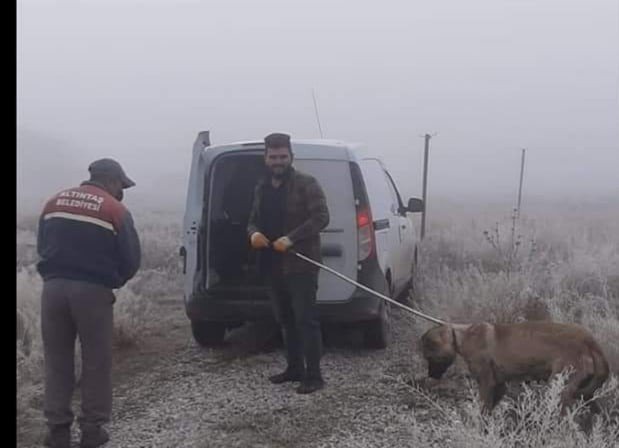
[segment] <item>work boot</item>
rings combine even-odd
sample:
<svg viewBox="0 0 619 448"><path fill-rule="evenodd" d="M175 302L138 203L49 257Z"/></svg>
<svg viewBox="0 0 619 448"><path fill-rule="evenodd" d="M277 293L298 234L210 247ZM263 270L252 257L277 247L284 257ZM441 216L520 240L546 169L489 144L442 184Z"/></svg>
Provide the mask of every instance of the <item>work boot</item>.
<svg viewBox="0 0 619 448"><path fill-rule="evenodd" d="M289 382L302 381L303 377L303 374L297 370L289 368L288 367L285 371L279 374L273 375L269 377L269 381L274 384L280 384L285 382Z"/></svg>
<svg viewBox="0 0 619 448"><path fill-rule="evenodd" d="M309 394L321 389L326 385L322 377L309 377L304 379L296 390L297 394Z"/></svg>
<svg viewBox="0 0 619 448"><path fill-rule="evenodd" d="M50 424L49 429L44 441L44 446L52 448L70 448L71 436L70 425L61 425L51 426Z"/></svg>
<svg viewBox="0 0 619 448"><path fill-rule="evenodd" d="M82 427L82 432L80 444L80 448L96 448L103 445L109 441L109 435L103 427L95 425L88 425Z"/></svg>

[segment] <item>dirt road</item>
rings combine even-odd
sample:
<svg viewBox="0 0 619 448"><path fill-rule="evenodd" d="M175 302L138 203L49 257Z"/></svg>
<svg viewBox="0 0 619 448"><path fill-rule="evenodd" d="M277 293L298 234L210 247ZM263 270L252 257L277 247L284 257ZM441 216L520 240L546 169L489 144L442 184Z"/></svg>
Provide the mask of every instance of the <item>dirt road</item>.
<svg viewBox="0 0 619 448"><path fill-rule="evenodd" d="M355 330L328 332L331 341L323 359L323 372L328 385L325 389L309 396L302 396L295 393L293 384L275 386L268 383L267 376L283 368L285 362L281 346L273 341L274 328L266 325L252 325L235 330L230 336L226 347L219 350L202 350L192 340L187 321L179 304L168 304L169 321L139 352L120 354L115 366L115 395L110 447L316 447L407 446L407 434L413 430L414 420L410 407L415 405L417 419L432 412L428 403L413 403L410 388L405 382L412 375L423 376L423 366L414 351L416 335L414 322L396 312L394 318L394 340L388 350L362 350Z"/></svg>

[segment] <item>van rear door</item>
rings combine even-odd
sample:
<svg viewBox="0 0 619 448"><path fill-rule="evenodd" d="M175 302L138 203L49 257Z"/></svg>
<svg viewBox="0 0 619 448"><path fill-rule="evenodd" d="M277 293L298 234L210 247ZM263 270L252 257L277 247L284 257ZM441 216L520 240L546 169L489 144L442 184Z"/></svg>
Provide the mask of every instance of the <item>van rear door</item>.
<svg viewBox="0 0 619 448"><path fill-rule="evenodd" d="M192 295L196 287L199 283L200 275L200 263L198 251L199 233L201 224L203 199L205 162L204 157L204 149L210 145L209 132L205 131L199 133L193 147L191 164L183 225L183 231L182 246L180 250L180 254L182 258L184 279L184 293L186 301Z"/></svg>
<svg viewBox="0 0 619 448"><path fill-rule="evenodd" d="M356 212L349 161L333 159L321 159L295 158L294 166L301 171L314 176L323 188L327 201L330 217L329 226L321 232L321 242L323 249L323 263L355 281L357 276L357 241ZM321 269L319 276L319 283L317 301L322 302L334 302L348 300L355 290L354 286Z"/></svg>

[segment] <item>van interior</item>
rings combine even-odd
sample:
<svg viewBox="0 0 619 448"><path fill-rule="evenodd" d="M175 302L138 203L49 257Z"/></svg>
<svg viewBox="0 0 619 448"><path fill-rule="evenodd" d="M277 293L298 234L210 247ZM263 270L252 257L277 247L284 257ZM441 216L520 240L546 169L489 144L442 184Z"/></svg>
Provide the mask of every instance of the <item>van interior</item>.
<svg viewBox="0 0 619 448"><path fill-rule="evenodd" d="M245 286L260 286L261 278L258 272L258 265L255 252L251 251L246 231L255 187L258 181L266 173L262 154L231 154L220 158L216 161L208 190L208 249L208 272L207 283L208 287Z"/></svg>
<svg viewBox="0 0 619 448"><path fill-rule="evenodd" d="M236 296L240 292L255 293L256 288L263 289L265 275L261 275L259 259L261 252L251 250L246 231L256 183L265 175L263 151L232 151L218 157L214 162L205 193L206 202L204 209L208 243L204 247L209 251L206 255L207 265L206 287L210 290L217 290L223 293L234 291ZM357 221L352 171L349 161L337 159L311 159L299 157L295 159L294 166L298 169L315 176L325 192L330 216L329 226L321 232L323 262L333 269L353 279L357 273ZM319 278L319 300L339 300L350 296L354 287L332 275L326 275Z"/></svg>

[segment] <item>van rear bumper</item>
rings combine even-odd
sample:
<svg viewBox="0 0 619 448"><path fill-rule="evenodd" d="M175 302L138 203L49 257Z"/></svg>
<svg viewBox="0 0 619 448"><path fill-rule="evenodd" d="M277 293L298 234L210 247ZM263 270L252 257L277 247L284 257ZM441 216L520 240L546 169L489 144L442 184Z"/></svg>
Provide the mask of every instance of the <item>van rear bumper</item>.
<svg viewBox="0 0 619 448"><path fill-rule="evenodd" d="M191 320L214 321L232 323L251 321L274 320L273 312L267 287L233 287L226 290L208 291L201 293L194 293L185 303L187 316ZM381 299L360 288L356 288L351 296L347 300L333 301L317 301L320 321L326 323L349 323L372 320L376 319L380 314ZM361 284L383 293L387 292L387 284L384 275L381 271L377 260L375 256L360 262L361 268L358 272L357 281Z"/></svg>
<svg viewBox="0 0 619 448"><path fill-rule="evenodd" d="M203 321L213 321L233 323L248 321L260 321L275 320L270 300L265 292L256 291L255 298L248 298L246 292L238 295L228 294L224 297L207 293L199 296L195 295L185 302L186 314L190 320ZM378 318L381 300L361 289L357 289L349 300L334 302L319 301L317 305L321 322L328 323L348 323L371 320Z"/></svg>

